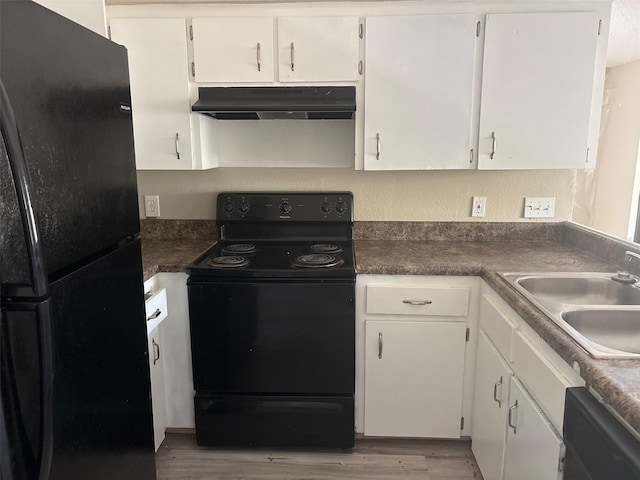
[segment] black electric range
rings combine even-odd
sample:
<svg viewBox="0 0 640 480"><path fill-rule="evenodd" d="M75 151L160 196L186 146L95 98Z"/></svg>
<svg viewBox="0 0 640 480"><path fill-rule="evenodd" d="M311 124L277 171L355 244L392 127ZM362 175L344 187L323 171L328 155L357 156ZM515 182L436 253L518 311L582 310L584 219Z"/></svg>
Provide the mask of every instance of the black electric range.
<svg viewBox="0 0 640 480"><path fill-rule="evenodd" d="M220 241L188 267L188 283L197 440L200 445L326 447L350 448L354 441L355 329L355 261L352 240L353 218L353 195L347 192L299 193L256 193L229 192L218 195L217 213Z"/></svg>

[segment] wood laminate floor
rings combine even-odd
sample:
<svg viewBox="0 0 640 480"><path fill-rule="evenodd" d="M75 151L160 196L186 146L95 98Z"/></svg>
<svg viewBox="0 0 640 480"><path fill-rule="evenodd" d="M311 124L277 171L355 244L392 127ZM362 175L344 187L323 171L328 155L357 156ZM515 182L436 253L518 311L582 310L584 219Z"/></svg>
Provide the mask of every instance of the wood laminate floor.
<svg viewBox="0 0 640 480"><path fill-rule="evenodd" d="M308 451L262 449L238 449L197 447L193 434L168 434L156 456L158 480L371 480L450 480L483 479L470 448L470 441L454 440L357 439L354 449L350 451L330 451L324 450Z"/></svg>

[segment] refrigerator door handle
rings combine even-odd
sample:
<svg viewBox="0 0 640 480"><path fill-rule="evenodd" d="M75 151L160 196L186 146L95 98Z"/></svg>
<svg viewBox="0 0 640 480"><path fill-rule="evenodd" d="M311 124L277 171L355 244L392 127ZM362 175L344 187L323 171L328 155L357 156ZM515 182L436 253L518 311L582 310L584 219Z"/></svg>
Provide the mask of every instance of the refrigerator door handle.
<svg viewBox="0 0 640 480"><path fill-rule="evenodd" d="M37 308L38 324L38 334L40 346L41 388L41 434L39 480L48 480L52 460L53 446L53 349L50 300L48 299L49 286L41 239L39 234L31 192L31 181L15 116L4 85L0 80L0 132L4 141L16 191L18 203L26 241L33 293L33 299L40 302Z"/></svg>
<svg viewBox="0 0 640 480"><path fill-rule="evenodd" d="M13 176L22 223L26 241L33 293L33 298L44 298L48 296L48 286L47 270L45 265L43 249L35 216L35 211L32 196L31 180L27 167L22 144L15 117L9 98L4 86L0 80L0 129L5 143L11 171Z"/></svg>

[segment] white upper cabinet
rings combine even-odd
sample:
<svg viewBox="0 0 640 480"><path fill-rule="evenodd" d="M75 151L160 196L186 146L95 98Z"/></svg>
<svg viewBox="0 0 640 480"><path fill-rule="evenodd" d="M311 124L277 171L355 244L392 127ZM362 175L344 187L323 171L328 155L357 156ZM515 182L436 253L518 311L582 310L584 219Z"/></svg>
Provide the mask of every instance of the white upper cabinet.
<svg viewBox="0 0 640 480"><path fill-rule="evenodd" d="M111 38L128 49L136 162L137 169L189 170L193 168L193 160L191 148L191 134L186 22L184 18L112 18L110 22Z"/></svg>
<svg viewBox="0 0 640 480"><path fill-rule="evenodd" d="M194 18L192 22L193 34L193 49L195 68L195 82L274 82L273 37L273 17L218 17L216 18Z"/></svg>
<svg viewBox="0 0 640 480"><path fill-rule="evenodd" d="M589 12L570 13L540 13L494 14L487 15L483 64L478 165L480 169L541 169L584 168L587 160L592 100L594 89L599 22L598 14Z"/></svg>
<svg viewBox="0 0 640 480"><path fill-rule="evenodd" d="M345 81L357 81L359 77L358 69L359 55L359 18L354 16L341 16L339 17L281 17L277 19L278 29L278 51L279 59L278 80L282 82Z"/></svg>
<svg viewBox="0 0 640 480"><path fill-rule="evenodd" d="M473 85L477 14L449 14L444 15L390 16L370 17L366 19L365 46L365 74L364 167L369 170L467 169L472 166L470 161Z"/></svg>

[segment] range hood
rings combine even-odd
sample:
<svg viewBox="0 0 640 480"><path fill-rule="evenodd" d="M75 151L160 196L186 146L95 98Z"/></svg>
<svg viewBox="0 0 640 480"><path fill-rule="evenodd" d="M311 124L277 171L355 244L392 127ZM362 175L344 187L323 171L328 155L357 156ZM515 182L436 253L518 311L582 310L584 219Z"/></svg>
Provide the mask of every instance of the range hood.
<svg viewBox="0 0 640 480"><path fill-rule="evenodd" d="M221 120L296 119L351 119L355 110L355 87L346 86L338 87L199 87L199 99L192 107L192 111L202 113Z"/></svg>

